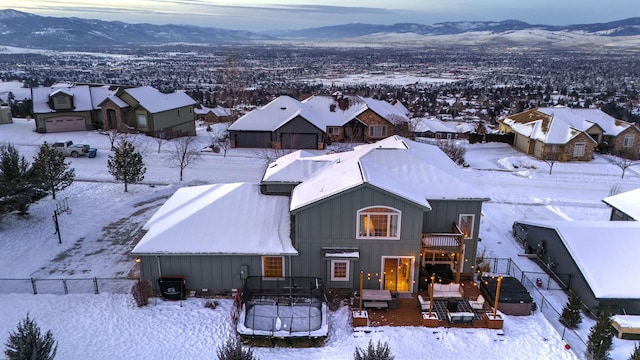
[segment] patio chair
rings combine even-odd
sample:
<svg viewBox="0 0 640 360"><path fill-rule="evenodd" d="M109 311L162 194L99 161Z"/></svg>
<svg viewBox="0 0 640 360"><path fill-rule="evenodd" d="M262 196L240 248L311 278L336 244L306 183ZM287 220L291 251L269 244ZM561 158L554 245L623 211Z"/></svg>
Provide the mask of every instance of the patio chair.
<svg viewBox="0 0 640 360"><path fill-rule="evenodd" d="M477 310L483 310L484 308L485 299L484 298L482 294L480 294L477 298L476 300L469 300L469 303L472 309Z"/></svg>
<svg viewBox="0 0 640 360"><path fill-rule="evenodd" d="M428 300L424 300L424 298L420 295L417 296L417 297L419 305L421 309L421 311L428 311L430 306L430 301Z"/></svg>

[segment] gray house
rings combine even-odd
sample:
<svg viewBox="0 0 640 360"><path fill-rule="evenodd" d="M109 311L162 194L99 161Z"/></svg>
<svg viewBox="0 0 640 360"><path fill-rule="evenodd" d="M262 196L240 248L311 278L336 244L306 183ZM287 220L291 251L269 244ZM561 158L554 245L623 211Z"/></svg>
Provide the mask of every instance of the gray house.
<svg viewBox="0 0 640 360"><path fill-rule="evenodd" d="M610 196L601 200L612 208L610 219L612 221L638 221L640 218L640 188L634 190Z"/></svg>
<svg viewBox="0 0 640 360"><path fill-rule="evenodd" d="M231 147L240 147L310 149L323 149L325 143L338 142L374 142L385 138L395 133L396 126L409 122L409 112L404 105L397 101L390 102L357 96L351 96L335 93L331 96L312 96L302 101L296 100L288 96L280 96L268 104L249 113L240 118L229 127Z"/></svg>
<svg viewBox="0 0 640 360"><path fill-rule="evenodd" d="M640 314L640 284L635 277L640 271L640 263L636 260L640 249L640 223L628 221L520 221L514 224L514 230L518 229L517 233L525 248L536 254L547 270L568 288L577 293L587 307L597 310L609 306L614 312L630 314Z"/></svg>
<svg viewBox="0 0 640 360"><path fill-rule="evenodd" d="M363 287L401 292L416 292L426 279L423 269L429 265L448 266L455 275L455 281L473 276L482 203L487 200L477 186L437 147L394 136L376 143L359 146L348 152L317 156L307 151L298 151L283 157L268 166L260 184L224 184L182 188L143 226L147 232L131 253L140 258L142 278L154 279L163 276L184 276L188 288L222 290L241 288L247 275L277 279L287 276L321 277L328 288L358 289L360 271L364 276Z"/></svg>

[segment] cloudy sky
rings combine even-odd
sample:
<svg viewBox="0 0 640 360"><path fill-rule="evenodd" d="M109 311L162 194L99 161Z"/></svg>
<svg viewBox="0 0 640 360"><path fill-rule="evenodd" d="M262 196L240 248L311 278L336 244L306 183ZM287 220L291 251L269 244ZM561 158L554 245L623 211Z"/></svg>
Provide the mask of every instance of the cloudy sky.
<svg viewBox="0 0 640 360"><path fill-rule="evenodd" d="M43 16L88 18L106 20L117 20L130 23L184 24L256 31L337 25L356 22L375 24L390 24L402 22L410 22L426 24L449 21L518 19L534 24L562 25L612 21L640 15L640 0L544 0L528 1L506 0L270 0L57 0L0 0L0 9L10 8Z"/></svg>

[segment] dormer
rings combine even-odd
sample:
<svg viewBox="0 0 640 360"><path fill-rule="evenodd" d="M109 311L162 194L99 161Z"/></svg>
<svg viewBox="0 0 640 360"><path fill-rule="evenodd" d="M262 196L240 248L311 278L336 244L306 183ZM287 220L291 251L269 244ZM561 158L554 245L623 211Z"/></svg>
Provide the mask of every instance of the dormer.
<svg viewBox="0 0 640 360"><path fill-rule="evenodd" d="M73 94L69 91L65 89L61 88L56 90L49 94L49 99L48 104L51 109L57 111L66 111L73 110L74 108Z"/></svg>

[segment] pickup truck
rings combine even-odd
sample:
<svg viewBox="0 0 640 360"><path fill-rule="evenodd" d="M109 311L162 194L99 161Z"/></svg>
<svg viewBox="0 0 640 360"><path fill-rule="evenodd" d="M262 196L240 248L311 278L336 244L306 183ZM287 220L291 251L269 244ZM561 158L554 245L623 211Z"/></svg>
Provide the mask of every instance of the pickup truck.
<svg viewBox="0 0 640 360"><path fill-rule="evenodd" d="M75 144L71 141L66 141L64 142L56 142L52 144L53 148L61 152L66 156L70 156L76 158L80 156L84 156L88 154L90 149L89 145Z"/></svg>

